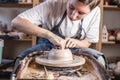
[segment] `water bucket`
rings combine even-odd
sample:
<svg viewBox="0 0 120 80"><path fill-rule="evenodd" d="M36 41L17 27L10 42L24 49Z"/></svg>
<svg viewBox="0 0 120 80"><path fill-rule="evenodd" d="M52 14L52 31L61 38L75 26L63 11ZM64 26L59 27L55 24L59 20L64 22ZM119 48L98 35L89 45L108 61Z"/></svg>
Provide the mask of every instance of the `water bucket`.
<svg viewBox="0 0 120 80"><path fill-rule="evenodd" d="M4 42L1 38L0 41L0 65L2 60L2 56L3 50Z"/></svg>

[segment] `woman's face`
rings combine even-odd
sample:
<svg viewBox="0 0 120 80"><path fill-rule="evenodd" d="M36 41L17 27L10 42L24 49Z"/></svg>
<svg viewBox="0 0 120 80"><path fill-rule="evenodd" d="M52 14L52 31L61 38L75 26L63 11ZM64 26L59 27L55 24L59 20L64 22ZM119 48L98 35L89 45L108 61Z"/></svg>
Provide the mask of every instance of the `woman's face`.
<svg viewBox="0 0 120 80"><path fill-rule="evenodd" d="M79 20L85 17L90 11L90 10L89 6L84 4L77 0L69 0L67 4L67 13L70 20L73 21Z"/></svg>

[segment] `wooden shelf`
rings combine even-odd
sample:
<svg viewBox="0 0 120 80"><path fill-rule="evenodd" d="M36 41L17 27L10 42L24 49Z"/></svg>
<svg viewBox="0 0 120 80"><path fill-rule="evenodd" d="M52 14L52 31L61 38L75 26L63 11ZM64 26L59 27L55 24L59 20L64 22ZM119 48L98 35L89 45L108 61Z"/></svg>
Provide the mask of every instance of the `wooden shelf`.
<svg viewBox="0 0 120 80"><path fill-rule="evenodd" d="M115 44L115 41L109 41L107 42L102 42L102 44Z"/></svg>
<svg viewBox="0 0 120 80"><path fill-rule="evenodd" d="M5 40L8 41L32 41L32 39L18 39L16 40Z"/></svg>
<svg viewBox="0 0 120 80"><path fill-rule="evenodd" d="M32 7L32 3L0 3L0 7Z"/></svg>
<svg viewBox="0 0 120 80"><path fill-rule="evenodd" d="M105 9L109 9L120 10L120 8L116 6L108 5L104 5L103 8Z"/></svg>
<svg viewBox="0 0 120 80"><path fill-rule="evenodd" d="M32 39L19 39L19 41L32 41Z"/></svg>

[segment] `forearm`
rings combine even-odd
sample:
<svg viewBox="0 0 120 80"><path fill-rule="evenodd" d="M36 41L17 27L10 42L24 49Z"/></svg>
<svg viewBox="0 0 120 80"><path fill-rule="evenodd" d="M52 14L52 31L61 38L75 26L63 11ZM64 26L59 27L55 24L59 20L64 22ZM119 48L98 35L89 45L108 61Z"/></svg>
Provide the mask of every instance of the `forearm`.
<svg viewBox="0 0 120 80"><path fill-rule="evenodd" d="M76 47L77 48L86 48L90 47L91 43L89 41L85 40L78 40Z"/></svg>
<svg viewBox="0 0 120 80"><path fill-rule="evenodd" d="M54 34L49 31L45 29L41 28L34 24L33 24L29 21L25 19L18 17L17 17L12 21L11 26L16 29L27 34L31 34L39 37L48 38L52 35Z"/></svg>
<svg viewBox="0 0 120 80"><path fill-rule="evenodd" d="M39 37L46 38L47 39L55 45L60 46L61 48L62 44L66 43L63 41L65 40L60 37L56 35L50 31L43 28L39 27L36 25L25 19L18 17L17 17L12 21L11 25L12 27L27 34L31 34Z"/></svg>

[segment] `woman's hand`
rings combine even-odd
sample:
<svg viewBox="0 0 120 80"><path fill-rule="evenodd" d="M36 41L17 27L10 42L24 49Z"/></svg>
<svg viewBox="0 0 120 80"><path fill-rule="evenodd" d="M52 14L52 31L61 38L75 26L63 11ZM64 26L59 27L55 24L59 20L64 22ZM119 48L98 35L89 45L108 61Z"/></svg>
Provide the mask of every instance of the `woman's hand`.
<svg viewBox="0 0 120 80"><path fill-rule="evenodd" d="M65 48L87 48L92 44L87 40L80 40L72 38L67 38L65 39L66 45L65 43Z"/></svg>
<svg viewBox="0 0 120 80"><path fill-rule="evenodd" d="M77 46L77 42L79 42L75 39L71 38L66 38L65 41L66 41L65 48L75 48Z"/></svg>
<svg viewBox="0 0 120 80"><path fill-rule="evenodd" d="M50 35L52 36L49 36L48 40L56 46L61 48L59 49L65 49L65 47L66 41L62 38L54 34Z"/></svg>

